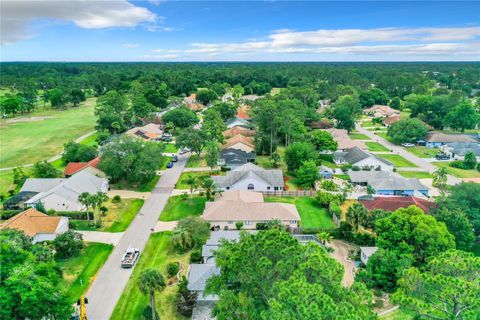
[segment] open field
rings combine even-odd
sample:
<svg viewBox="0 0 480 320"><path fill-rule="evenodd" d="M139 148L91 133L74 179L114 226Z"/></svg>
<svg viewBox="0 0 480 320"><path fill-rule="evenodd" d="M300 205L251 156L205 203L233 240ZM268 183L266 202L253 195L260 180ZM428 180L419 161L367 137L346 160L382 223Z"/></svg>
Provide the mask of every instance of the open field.
<svg viewBox="0 0 480 320"><path fill-rule="evenodd" d="M444 167L446 168L448 173L456 177L461 178L479 178L480 176L480 172L477 170L471 169L473 170L465 170L457 168L451 167L448 162L434 162L432 163L438 167Z"/></svg>
<svg viewBox="0 0 480 320"><path fill-rule="evenodd" d="M142 319L143 310L149 305L149 299L148 295L144 295L139 291L137 281L142 271L151 268L159 270L166 278L166 265L170 262L180 262L182 266L183 270L182 274L186 275L189 259L190 252L180 255L175 253L171 247L171 233L166 232L156 233L151 235L149 240L116 306L110 319L112 320L129 319ZM176 313L175 298L178 288L175 284L175 286L168 286L161 292L155 294L155 302L157 310L161 319L167 319L171 320L180 319L187 319Z"/></svg>
<svg viewBox="0 0 480 320"><path fill-rule="evenodd" d="M175 221L180 220L188 216L200 216L203 212L205 207L206 197L194 196L192 199L189 195L188 199L182 199L182 196L174 196L169 198L167 203L162 212L160 216L160 221Z"/></svg>
<svg viewBox="0 0 480 320"><path fill-rule="evenodd" d="M102 227L98 228L94 226L92 221L80 220L70 220L71 227L76 230L89 230L111 232L121 232L126 230L131 222L144 204L144 200L140 199L122 199L120 203L112 203L110 200L103 205L108 208L105 216L101 216L102 223Z"/></svg>
<svg viewBox="0 0 480 320"><path fill-rule="evenodd" d="M419 171L397 171L400 175L406 178L416 178L420 179L429 178L433 178L433 175L427 172Z"/></svg>
<svg viewBox="0 0 480 320"><path fill-rule="evenodd" d="M372 140L369 137L364 134L360 133L350 133L349 135L351 139L360 140Z"/></svg>
<svg viewBox="0 0 480 320"><path fill-rule="evenodd" d="M395 154L377 154L377 156L384 159L389 161L396 167L417 167L416 165L399 155Z"/></svg>
<svg viewBox="0 0 480 320"><path fill-rule="evenodd" d="M431 158L435 157L436 154L440 152L441 151L437 148L428 148L424 146L417 146L415 147L405 148L405 150L421 158Z"/></svg>
<svg viewBox="0 0 480 320"><path fill-rule="evenodd" d="M295 204L301 218L300 226L303 228L334 228L334 224L331 218L326 209L319 206L312 197L266 197L265 200L267 202L279 202Z"/></svg>
<svg viewBox="0 0 480 320"><path fill-rule="evenodd" d="M95 125L96 118L94 112L95 99L92 97L78 107L62 111L52 110L37 113L35 116L48 116L49 118L33 122L26 121L22 122L8 123L12 119L0 120L0 148L2 151L0 154L0 167L8 167L33 163L38 161L47 159L62 151L64 143L70 140L73 140L93 130ZM21 118L14 118L17 120Z"/></svg>
<svg viewBox="0 0 480 320"><path fill-rule="evenodd" d="M381 144L377 142L372 142L369 141L365 142L366 146L367 146L369 151L376 152L389 152L390 150Z"/></svg>
<svg viewBox="0 0 480 320"><path fill-rule="evenodd" d="M79 256L63 260L59 260L57 261L63 273L63 280L61 285L67 292L70 303L73 303L80 298L80 296L86 292L97 272L105 262L113 249L113 246L107 244L97 243L88 243L82 251Z"/></svg>

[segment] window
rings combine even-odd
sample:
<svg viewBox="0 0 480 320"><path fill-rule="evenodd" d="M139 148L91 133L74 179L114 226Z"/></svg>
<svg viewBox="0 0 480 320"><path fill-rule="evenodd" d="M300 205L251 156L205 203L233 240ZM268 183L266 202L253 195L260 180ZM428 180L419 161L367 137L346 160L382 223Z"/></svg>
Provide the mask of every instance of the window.
<svg viewBox="0 0 480 320"><path fill-rule="evenodd" d="M247 189L250 190L254 190L254 185L250 183L249 185L248 183Z"/></svg>
<svg viewBox="0 0 480 320"><path fill-rule="evenodd" d="M289 222L292 224L296 224L298 222L294 220L293 220Z"/></svg>
<svg viewBox="0 0 480 320"><path fill-rule="evenodd" d="M254 223L251 221L245 221L245 225L251 225Z"/></svg>
<svg viewBox="0 0 480 320"><path fill-rule="evenodd" d="M233 224L233 221L228 221L227 223L229 224Z"/></svg>
<svg viewBox="0 0 480 320"><path fill-rule="evenodd" d="M278 189L278 187L274 187L274 190L277 191Z"/></svg>
<svg viewBox="0 0 480 320"><path fill-rule="evenodd" d="M269 186L267 186L267 190L270 190L272 188Z"/></svg>
<svg viewBox="0 0 480 320"><path fill-rule="evenodd" d="M231 187L226 187L226 190L229 190L230 188Z"/></svg>

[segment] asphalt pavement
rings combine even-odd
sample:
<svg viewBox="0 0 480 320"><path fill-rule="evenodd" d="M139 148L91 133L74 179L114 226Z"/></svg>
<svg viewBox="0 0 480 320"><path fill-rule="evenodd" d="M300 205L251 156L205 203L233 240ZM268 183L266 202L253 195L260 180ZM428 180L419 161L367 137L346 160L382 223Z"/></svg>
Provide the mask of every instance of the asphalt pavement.
<svg viewBox="0 0 480 320"><path fill-rule="evenodd" d="M142 252L147 242L172 191L182 172L189 157L189 154L180 156L174 167L165 171L159 180L155 188L147 199L139 212L121 238L106 262L101 269L89 290L86 296L89 301L87 308L87 315L89 320L108 320L112 313L134 269L123 269L120 264L122 256L129 246L137 248Z"/></svg>

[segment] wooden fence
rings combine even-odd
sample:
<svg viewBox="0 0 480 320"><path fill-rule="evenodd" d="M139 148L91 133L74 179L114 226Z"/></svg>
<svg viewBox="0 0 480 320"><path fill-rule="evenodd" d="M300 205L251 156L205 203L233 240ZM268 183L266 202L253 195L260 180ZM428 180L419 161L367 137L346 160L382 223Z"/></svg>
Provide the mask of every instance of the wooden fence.
<svg viewBox="0 0 480 320"><path fill-rule="evenodd" d="M315 196L317 191L313 190L298 190L294 191L257 191L260 192L265 196L289 196L293 197L300 196Z"/></svg>

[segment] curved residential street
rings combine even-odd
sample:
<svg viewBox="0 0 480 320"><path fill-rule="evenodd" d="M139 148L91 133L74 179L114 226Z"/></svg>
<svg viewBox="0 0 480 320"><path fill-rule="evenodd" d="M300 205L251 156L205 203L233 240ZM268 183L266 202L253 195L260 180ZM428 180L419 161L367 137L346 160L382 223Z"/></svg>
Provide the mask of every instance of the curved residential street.
<svg viewBox="0 0 480 320"><path fill-rule="evenodd" d="M382 137L377 135L373 132L366 129L361 126L359 122L356 125L356 129L358 132L367 136L372 140L378 142L392 151L392 153L399 155L418 166L418 167L424 171L431 173L435 172L439 168L431 163L407 151L402 147L394 144L388 141ZM453 185L461 182L461 179L448 175L448 183Z"/></svg>
<svg viewBox="0 0 480 320"><path fill-rule="evenodd" d="M87 308L87 315L89 320L108 320L112 313L132 273L134 268L128 269L121 268L120 263L122 257L126 249L130 246L138 248L142 252L149 238L152 231L155 227L162 211L173 190L175 185L181 174L190 155L179 156L178 161L173 168L166 170L161 177L154 189L146 200L142 208L118 242L108 259L99 272L88 292L86 296L89 301Z"/></svg>

